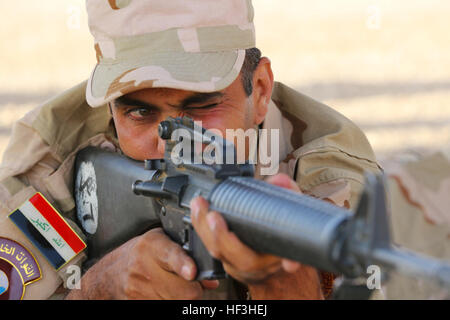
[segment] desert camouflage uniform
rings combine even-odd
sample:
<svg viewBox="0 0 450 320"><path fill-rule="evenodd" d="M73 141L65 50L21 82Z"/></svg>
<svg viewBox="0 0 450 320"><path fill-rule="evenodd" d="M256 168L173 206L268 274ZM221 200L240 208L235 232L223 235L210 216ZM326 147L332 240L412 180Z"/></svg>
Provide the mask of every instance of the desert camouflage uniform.
<svg viewBox="0 0 450 320"><path fill-rule="evenodd" d="M27 287L25 298L31 299L45 299L53 296L67 275L64 269L56 273L41 254L6 216L37 191L41 192L60 212L82 237L82 232L75 222L75 204L72 192L74 159L77 151L89 145L93 145L118 151L118 143L107 106L92 109L85 101L85 82L52 99L29 113L14 125L12 136L0 168L0 235L16 240L32 251L41 267L43 279ZM280 128L280 162L279 171L284 172L295 179L304 192L323 199L329 199L342 206L354 208L364 181L363 171L380 172L371 148L363 133L350 121L332 109L277 82L268 113L263 125L265 129ZM80 254L77 261L70 262L80 264L84 254ZM217 297L225 298L219 289Z"/></svg>
<svg viewBox="0 0 450 320"><path fill-rule="evenodd" d="M430 256L450 261L450 148L445 150L434 152L412 152L404 153L383 161L383 165L389 178L388 183L391 206L391 224L393 236L393 242L399 245ZM429 282L392 273L391 279L387 284L385 290L387 299L450 299L449 293Z"/></svg>

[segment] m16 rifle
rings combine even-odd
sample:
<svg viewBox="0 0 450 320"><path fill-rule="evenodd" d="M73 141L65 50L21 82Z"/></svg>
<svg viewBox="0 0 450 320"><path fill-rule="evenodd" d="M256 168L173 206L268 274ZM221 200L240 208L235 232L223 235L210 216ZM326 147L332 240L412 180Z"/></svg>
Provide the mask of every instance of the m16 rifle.
<svg viewBox="0 0 450 320"><path fill-rule="evenodd" d="M254 179L253 165L246 163L198 163L179 144L183 141L185 146L192 146L196 143L215 145L216 159L224 158L235 149L233 144L202 128L189 118L170 118L160 123L158 135L166 141L164 159L141 162L132 160L122 155L90 147L80 152L77 156L75 174L75 194L78 220L88 235L88 256L92 263L121 244L151 228L161 226L170 238L184 248L197 264L197 279L218 279L226 276L221 263L210 255L192 226L190 216L190 201L200 195L209 201L210 209L221 213L232 231L247 245L257 251L271 254L297 261L325 271L341 274L350 279L365 276L368 266L375 265L388 272L394 270L402 274L429 279L448 289L450 285L450 265L443 261L417 254L395 246L391 243L388 219L388 205L382 176L366 175L366 182L357 209L353 212L316 198L295 192Z"/></svg>

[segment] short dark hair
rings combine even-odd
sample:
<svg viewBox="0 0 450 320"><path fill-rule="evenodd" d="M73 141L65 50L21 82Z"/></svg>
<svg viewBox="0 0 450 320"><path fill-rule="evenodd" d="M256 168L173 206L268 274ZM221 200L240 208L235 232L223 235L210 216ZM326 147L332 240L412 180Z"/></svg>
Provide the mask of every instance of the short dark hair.
<svg viewBox="0 0 450 320"><path fill-rule="evenodd" d="M242 82L244 90L248 98L252 94L253 90L253 75L260 61L261 57L261 51L257 48L246 49L245 59L241 70L242 78Z"/></svg>

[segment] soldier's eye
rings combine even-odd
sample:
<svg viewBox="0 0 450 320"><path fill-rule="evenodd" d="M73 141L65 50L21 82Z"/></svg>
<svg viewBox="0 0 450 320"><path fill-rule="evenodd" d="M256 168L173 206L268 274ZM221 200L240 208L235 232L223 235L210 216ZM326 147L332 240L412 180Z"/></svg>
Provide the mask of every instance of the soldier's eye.
<svg viewBox="0 0 450 320"><path fill-rule="evenodd" d="M137 121L141 120L145 120L156 115L156 112L147 108L144 108L140 107L138 108L134 108L127 110L125 114L130 118Z"/></svg>

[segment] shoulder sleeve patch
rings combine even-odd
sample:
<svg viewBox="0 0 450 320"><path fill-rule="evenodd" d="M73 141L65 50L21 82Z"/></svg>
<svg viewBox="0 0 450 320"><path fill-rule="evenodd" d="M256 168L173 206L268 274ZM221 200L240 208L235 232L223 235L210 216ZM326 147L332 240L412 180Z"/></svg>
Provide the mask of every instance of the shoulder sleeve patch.
<svg viewBox="0 0 450 320"><path fill-rule="evenodd" d="M53 267L57 271L86 248L86 245L78 235L63 218L44 197L41 193L37 193L9 215L9 217L12 221L25 235L43 255Z"/></svg>
<svg viewBox="0 0 450 320"><path fill-rule="evenodd" d="M41 272L40 267L34 256L23 246L19 243L11 239L0 237L0 300L18 300L23 298L25 291L25 286L41 279Z"/></svg>

